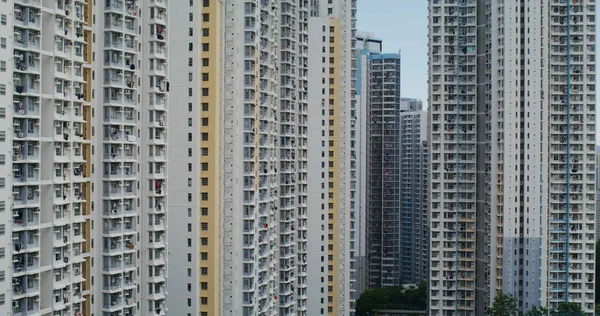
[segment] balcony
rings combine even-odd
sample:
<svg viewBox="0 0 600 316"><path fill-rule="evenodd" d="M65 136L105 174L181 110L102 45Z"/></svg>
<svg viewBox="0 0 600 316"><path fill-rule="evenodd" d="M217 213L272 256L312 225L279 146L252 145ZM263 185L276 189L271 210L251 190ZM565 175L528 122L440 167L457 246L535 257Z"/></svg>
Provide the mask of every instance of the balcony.
<svg viewBox="0 0 600 316"><path fill-rule="evenodd" d="M124 7L123 5L123 1L119 0L108 0L106 1L105 2L105 10L122 14L123 12Z"/></svg>

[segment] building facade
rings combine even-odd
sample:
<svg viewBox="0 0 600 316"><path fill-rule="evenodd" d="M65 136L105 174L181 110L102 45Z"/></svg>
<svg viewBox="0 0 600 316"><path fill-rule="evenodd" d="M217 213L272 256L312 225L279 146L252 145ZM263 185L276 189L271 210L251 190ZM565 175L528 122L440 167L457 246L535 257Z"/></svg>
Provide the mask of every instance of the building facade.
<svg viewBox="0 0 600 316"><path fill-rule="evenodd" d="M430 213L431 219L430 308L432 315L481 315L501 291L517 297L519 309L524 312L535 306L546 306L554 310L561 302L577 303L587 314L594 311L595 197L595 103L594 2L582 0L570 1L544 1L540 3L466 0L447 2L429 1L429 83L431 114L431 156Z"/></svg>
<svg viewBox="0 0 600 316"><path fill-rule="evenodd" d="M2 313L8 315L67 315L90 313L91 230L90 223L92 194L90 189L92 128L91 59L92 43L90 2L84 1L70 2L8 1L1 4L2 11L0 31L2 56L0 63L0 95L4 102L0 109L1 132L0 139L2 168L7 168L0 179L0 210L3 218L0 226L1 246L0 272L6 288L0 295Z"/></svg>
<svg viewBox="0 0 600 316"><path fill-rule="evenodd" d="M345 315L352 312L354 286L350 263L354 244L350 244L350 127L352 44L356 1L191 1L171 9L171 18L181 21L172 27L170 46L178 53L170 56L172 104L179 104L169 110L170 156L176 161L168 172L177 176L177 182L169 185L169 278L169 312L175 314L228 315Z"/></svg>
<svg viewBox="0 0 600 316"><path fill-rule="evenodd" d="M2 12L0 30L0 50L7 50L0 59L0 98L6 99L0 109L0 157L0 167L6 171L0 179L0 216L7 216L0 226L0 279L8 280L0 296L0 314L13 315L165 315L166 160L167 60L166 32L168 18L167 3L163 0L145 2L127 1L14 1L1 2Z"/></svg>
<svg viewBox="0 0 600 316"><path fill-rule="evenodd" d="M353 163L352 167L355 167L355 188L354 201L358 211L355 216L356 220L355 230L354 234L355 238L355 242L358 246L357 251L357 256L354 261L356 265L356 276L357 284L356 291L358 295L367 289L367 275L368 271L367 267L367 220L366 216L367 210L367 167L365 163L367 160L367 130L368 122L367 117L368 107L368 87L369 83L368 60L369 56L373 54L380 54L383 48L381 39L377 38L374 34L365 32L357 32L356 39L356 70L355 75L356 79L355 86L355 106L352 128L351 132L354 138L354 147L352 155Z"/></svg>
<svg viewBox="0 0 600 316"><path fill-rule="evenodd" d="M94 221L93 238L96 246L93 254L96 264L92 271L95 279L92 311L106 315L166 315L166 259L167 171L168 89L168 3L164 0L142 1L124 1L108 0L91 6L96 22L92 27L96 43L101 43L93 51L95 61L92 66L94 82L94 122L95 132L93 157L95 167L93 180L95 213L100 217Z"/></svg>
<svg viewBox="0 0 600 316"><path fill-rule="evenodd" d="M596 200L596 240L600 239L600 203L598 203L600 200L600 186L598 182L600 179L600 147L596 145Z"/></svg>
<svg viewBox="0 0 600 316"><path fill-rule="evenodd" d="M401 201L400 196L400 97L401 63L400 54L373 54L368 56L367 77L368 75L367 128L367 210L366 214L367 224L367 236L368 288L376 288L401 285L400 263L401 259L400 240L401 233L400 206Z"/></svg>
<svg viewBox="0 0 600 316"><path fill-rule="evenodd" d="M403 98L401 101L402 109L407 109L400 114L400 201L400 221L401 225L400 248L401 254L400 271L402 283L418 283L429 279L428 269L429 263L429 236L428 195L429 159L428 128L427 111L422 111L422 104L420 100Z"/></svg>

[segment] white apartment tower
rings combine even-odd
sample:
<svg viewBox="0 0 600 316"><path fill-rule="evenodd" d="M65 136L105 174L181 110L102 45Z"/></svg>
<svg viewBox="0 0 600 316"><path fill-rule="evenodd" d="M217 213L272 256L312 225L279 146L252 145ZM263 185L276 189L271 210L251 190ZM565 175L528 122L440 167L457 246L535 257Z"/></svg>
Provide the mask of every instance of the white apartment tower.
<svg viewBox="0 0 600 316"><path fill-rule="evenodd" d="M0 3L0 100L5 100L0 107L0 233L0 282L0 313L8 315L160 315L166 315L166 261L167 109L167 3L163 0L138 1L134 0L9 0Z"/></svg>
<svg viewBox="0 0 600 316"><path fill-rule="evenodd" d="M107 0L95 3L93 10L97 22L93 27L95 37L93 73L94 83L94 171L94 212L97 216L93 229L95 267L93 271L95 275L93 312L107 316L120 315L166 315L166 278L167 149L168 73L167 63L168 15L168 3L164 0L136 1Z"/></svg>
<svg viewBox="0 0 600 316"><path fill-rule="evenodd" d="M429 5L429 81L431 117L430 223L431 227L430 290L431 315L482 315L498 293L509 293L517 298L519 309L525 312L538 305L554 309L562 302L577 303L587 314L594 311L595 202L595 0L544 0L540 2L485 0L430 0Z"/></svg>
<svg viewBox="0 0 600 316"><path fill-rule="evenodd" d="M0 30L0 98L4 101L0 107L0 168L5 169L0 178L0 278L4 280L0 297L0 312L7 315L82 315L90 312L90 214L91 142L92 138L91 119L91 74L90 70L92 39L90 28L91 14L88 1L5 1L1 3Z"/></svg>
<svg viewBox="0 0 600 316"><path fill-rule="evenodd" d="M351 250L349 228L350 154L351 54L356 1L273 0L241 1L193 0L172 8L171 18L178 21L171 30L170 47L178 53L170 56L172 104L178 104L169 110L171 173L178 177L169 187L169 311L178 315L347 315L352 311Z"/></svg>

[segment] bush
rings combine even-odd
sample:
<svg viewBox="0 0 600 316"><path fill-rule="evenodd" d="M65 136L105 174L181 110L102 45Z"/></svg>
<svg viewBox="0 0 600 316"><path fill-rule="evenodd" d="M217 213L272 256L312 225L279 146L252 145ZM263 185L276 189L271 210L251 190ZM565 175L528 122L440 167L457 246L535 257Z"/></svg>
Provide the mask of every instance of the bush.
<svg viewBox="0 0 600 316"><path fill-rule="evenodd" d="M423 281L416 287L411 287L407 288L401 287L391 287L374 289L363 292L357 300L355 309L358 316L374 315L377 310L386 309L415 310L426 310L427 304L427 285L425 281Z"/></svg>

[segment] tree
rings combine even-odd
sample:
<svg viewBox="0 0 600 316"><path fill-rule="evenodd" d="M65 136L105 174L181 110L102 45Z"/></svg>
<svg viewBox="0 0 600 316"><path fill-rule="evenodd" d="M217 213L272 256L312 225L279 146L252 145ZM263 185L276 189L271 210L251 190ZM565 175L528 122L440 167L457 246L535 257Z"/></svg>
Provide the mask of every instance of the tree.
<svg viewBox="0 0 600 316"><path fill-rule="evenodd" d="M559 305L557 309L557 310L552 313L552 315L559 315L578 316L584 316L586 315L582 310L580 305L576 303L564 302L560 304Z"/></svg>
<svg viewBox="0 0 600 316"><path fill-rule="evenodd" d="M412 286L407 288L402 286L396 287L390 287L373 289L362 292L357 301L355 309L357 316L375 315L378 310L385 309L418 310L426 310L427 306L427 284L424 280L416 287Z"/></svg>
<svg viewBox="0 0 600 316"><path fill-rule="evenodd" d="M517 299L510 294L502 294L497 295L492 305L488 310L488 315L493 316L512 316L517 315L518 311L517 304Z"/></svg>
<svg viewBox="0 0 600 316"><path fill-rule="evenodd" d="M545 307L540 307L534 306L531 310L526 313L525 316L546 316L549 314L549 310Z"/></svg>

